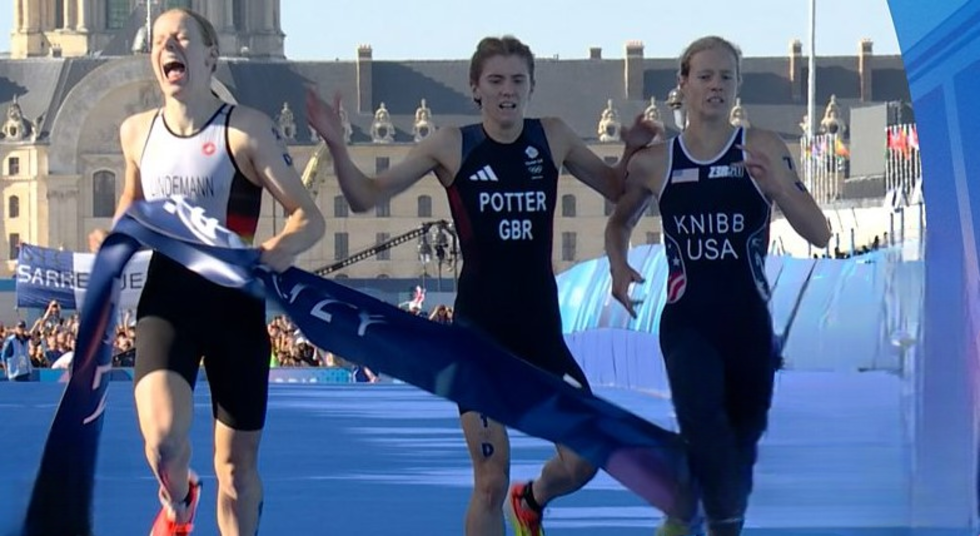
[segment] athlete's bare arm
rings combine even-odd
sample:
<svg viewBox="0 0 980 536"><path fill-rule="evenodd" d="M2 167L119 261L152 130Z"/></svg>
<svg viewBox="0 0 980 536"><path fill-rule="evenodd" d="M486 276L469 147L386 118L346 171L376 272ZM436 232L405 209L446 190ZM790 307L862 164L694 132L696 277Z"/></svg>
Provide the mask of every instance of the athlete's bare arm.
<svg viewBox="0 0 980 536"><path fill-rule="evenodd" d="M346 146L331 148L335 169L341 188L351 207L356 212L363 212L404 191L433 171L444 185L448 186L459 167L461 140L460 129L453 127L445 127L438 130L411 149L404 159L383 172L374 177L369 177L359 170L350 158Z"/></svg>
<svg viewBox="0 0 980 536"><path fill-rule="evenodd" d="M139 160L154 117L158 114L155 109L132 115L125 120L120 127L120 142L125 164L123 190L117 204L113 218L113 222L117 221L126 211L132 203L143 199L139 166ZM92 231L88 237L90 251L96 252L109 232L105 229L100 228Z"/></svg>
<svg viewBox="0 0 980 536"><path fill-rule="evenodd" d="M308 120L324 141L330 151L341 190L354 212L363 212L405 190L428 174L434 171L442 183L448 187L460 164L461 135L458 128L450 127L441 128L415 146L403 160L375 177L369 177L357 167L350 155L343 137L342 125L338 111L340 104L339 96L335 97L332 105L325 103L311 89L307 95L307 108Z"/></svg>
<svg viewBox="0 0 980 536"><path fill-rule="evenodd" d="M640 151L629 160L624 191L607 223L605 231L605 249L609 260L612 279L612 295L635 317L634 304L628 294L630 285L635 282L642 282L642 276L628 265L627 257L629 240L633 230L651 202L655 202L657 196L662 189L665 180L667 144L658 144Z"/></svg>
<svg viewBox="0 0 980 536"><path fill-rule="evenodd" d="M114 221L119 219L133 202L142 200L144 198L142 189L139 162L154 119L159 111L150 110L133 115L125 120L120 127L120 140L125 163L124 182L123 188L114 217Z"/></svg>
<svg viewBox="0 0 980 536"><path fill-rule="evenodd" d="M654 125L638 118L634 126L626 129L624 152L616 165L610 166L598 157L564 121L558 118L546 117L541 120L557 167L565 166L572 175L598 192L608 200L617 201L623 190L627 164L633 155L649 143L660 132Z"/></svg>
<svg viewBox="0 0 980 536"><path fill-rule="evenodd" d="M288 218L282 231L262 244L263 262L278 271L284 270L292 264L296 256L313 246L323 236L325 224L322 214L302 183L301 177L294 167L286 145L278 130L268 116L251 108L240 106L232 110L228 133L229 146L236 163L248 180L266 189L285 208Z"/></svg>
<svg viewBox="0 0 980 536"><path fill-rule="evenodd" d="M751 175L763 190L780 208L795 231L815 246L825 248L832 234L826 219L819 206L808 192L796 171L796 165L785 144L775 133L766 130L751 128L746 132L747 158L745 164Z"/></svg>

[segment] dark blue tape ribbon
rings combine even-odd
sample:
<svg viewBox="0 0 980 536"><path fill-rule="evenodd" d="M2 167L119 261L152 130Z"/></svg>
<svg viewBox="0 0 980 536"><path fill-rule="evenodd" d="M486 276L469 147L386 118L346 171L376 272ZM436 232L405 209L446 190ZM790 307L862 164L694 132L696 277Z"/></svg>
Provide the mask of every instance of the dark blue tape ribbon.
<svg viewBox="0 0 980 536"><path fill-rule="evenodd" d="M69 382L50 431L22 536L90 534L93 478L107 382L98 380L109 365L120 273L141 245L169 257L216 283L274 299L314 345L482 413L510 427L571 448L662 511L678 514L690 510L686 497L687 465L679 437L617 406L582 391L512 355L488 339L463 327L434 323L348 288L293 267L280 275L259 265L259 251L243 247L238 238L180 199L137 203L120 219L98 253L83 306L78 344Z"/></svg>

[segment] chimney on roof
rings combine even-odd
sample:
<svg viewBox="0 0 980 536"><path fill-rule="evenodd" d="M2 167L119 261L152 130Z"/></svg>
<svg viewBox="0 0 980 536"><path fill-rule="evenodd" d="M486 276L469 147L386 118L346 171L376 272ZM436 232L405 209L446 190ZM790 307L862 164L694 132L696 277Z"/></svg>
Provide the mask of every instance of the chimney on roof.
<svg viewBox="0 0 980 536"><path fill-rule="evenodd" d="M644 97L644 71L643 67L644 59L644 44L640 41L629 41L626 45L626 56L624 61L625 81L625 98L629 100L642 100Z"/></svg>
<svg viewBox="0 0 980 536"><path fill-rule="evenodd" d="M357 111L360 113L373 113L372 62L372 47L369 45L360 45L357 50L356 70L358 99L357 100Z"/></svg>
<svg viewBox="0 0 980 536"><path fill-rule="evenodd" d="M589 58L593 60L598 60L602 59L602 47L589 47Z"/></svg>
<svg viewBox="0 0 980 536"><path fill-rule="evenodd" d="M789 51L789 71L788 73L790 82L792 102L797 103L802 102L803 98L803 92L805 84L803 74L803 67L804 63L802 53L802 43L798 38L790 42Z"/></svg>
<svg viewBox="0 0 980 536"><path fill-rule="evenodd" d="M858 66L858 70L860 82L860 97L862 102L869 102L873 100L873 68L872 64L873 52L873 43L871 39L864 38L859 43Z"/></svg>

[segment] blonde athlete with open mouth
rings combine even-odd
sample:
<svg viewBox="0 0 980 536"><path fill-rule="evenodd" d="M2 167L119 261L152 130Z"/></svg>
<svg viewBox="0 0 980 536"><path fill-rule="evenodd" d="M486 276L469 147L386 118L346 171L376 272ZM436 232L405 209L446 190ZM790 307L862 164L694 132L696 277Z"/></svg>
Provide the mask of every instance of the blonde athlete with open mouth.
<svg viewBox="0 0 980 536"><path fill-rule="evenodd" d="M192 420L194 387L202 354L207 373L214 415L214 466L218 482L217 519L222 536L254 536L258 529L263 493L257 466L259 445L266 414L270 344L266 329L264 301L209 282L159 253L152 258L137 312L135 398L147 459L160 484L162 508L152 527L151 536L190 535L200 497L201 482L190 469L191 450L189 431ZM261 262L280 273L293 265L296 256L313 246L325 232L323 216L303 185L283 142L270 118L256 110L223 102L211 91L211 81L218 59L218 38L212 24L194 11L178 8L163 13L154 21L150 59L164 97L164 107L130 116L122 125L119 133L126 162L125 186L115 215L118 219L134 201L162 199L179 194L248 242L253 239L260 213L262 192L266 188L289 214L284 230L260 244ZM96 249L106 232L98 230L90 238L90 245Z"/></svg>

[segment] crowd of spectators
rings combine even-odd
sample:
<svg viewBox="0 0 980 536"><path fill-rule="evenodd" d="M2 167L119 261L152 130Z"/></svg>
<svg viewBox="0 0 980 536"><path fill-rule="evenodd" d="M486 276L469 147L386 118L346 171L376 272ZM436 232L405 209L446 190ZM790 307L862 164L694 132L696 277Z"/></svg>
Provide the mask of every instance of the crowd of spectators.
<svg viewBox="0 0 980 536"><path fill-rule="evenodd" d="M22 344L33 368L68 369L73 358L79 325L78 313L64 314L57 301L52 301L42 315L28 327L27 322L20 320L9 326L0 325L0 340L5 351L10 343L9 353L19 352L19 346L11 341ZM340 367L350 370L359 381L372 382L378 381L378 375L369 369L349 362L331 352L315 347L284 314L272 318L267 327L271 344L270 367ZM135 359L136 320L134 311L124 311L114 331L113 342L113 365L119 367L132 367ZM410 306L403 308L413 314L427 317L433 321L447 324L452 322L452 309L445 305L438 305L429 313L413 302ZM0 359L0 368L6 369L6 359Z"/></svg>

